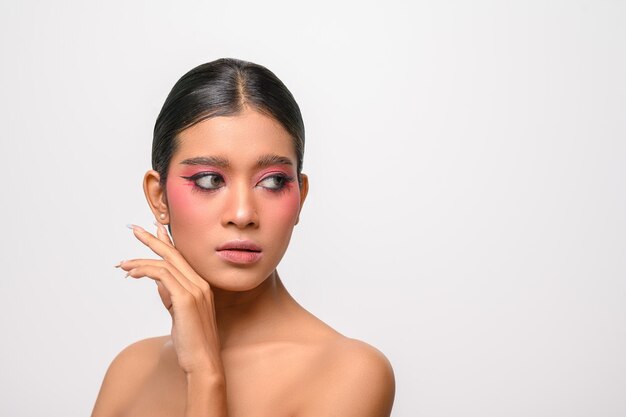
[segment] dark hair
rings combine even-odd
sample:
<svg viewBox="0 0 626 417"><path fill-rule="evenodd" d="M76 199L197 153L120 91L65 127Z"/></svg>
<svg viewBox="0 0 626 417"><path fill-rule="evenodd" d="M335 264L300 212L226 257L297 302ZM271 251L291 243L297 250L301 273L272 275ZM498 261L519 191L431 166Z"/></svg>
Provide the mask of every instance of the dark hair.
<svg viewBox="0 0 626 417"><path fill-rule="evenodd" d="M185 74L176 83L167 97L155 123L152 150L152 168L160 174L160 184L165 186L170 161L178 146L178 133L201 121L212 117L237 115L247 105L273 118L280 123L293 138L297 159L297 172L299 178L302 169L305 135L304 125L299 107L290 91L271 71L260 65L232 58L222 58L196 67Z"/></svg>

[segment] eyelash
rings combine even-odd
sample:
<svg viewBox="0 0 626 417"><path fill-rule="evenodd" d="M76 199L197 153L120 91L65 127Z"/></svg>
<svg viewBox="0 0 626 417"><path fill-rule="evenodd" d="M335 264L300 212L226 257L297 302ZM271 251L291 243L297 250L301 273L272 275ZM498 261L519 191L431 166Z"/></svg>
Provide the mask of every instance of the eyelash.
<svg viewBox="0 0 626 417"><path fill-rule="evenodd" d="M214 188L205 188L198 185L197 182L199 180L206 177L215 177L220 179L223 184L224 178L220 174L208 172L202 172L192 175L194 176L183 176L182 178L186 179L193 182L193 191L206 192L210 193L219 190L222 186ZM261 187L271 192L278 194L284 192L289 184L295 181L295 178L284 174L273 174L263 178L259 183L263 182L269 179L274 178L281 180L283 182L276 188Z"/></svg>

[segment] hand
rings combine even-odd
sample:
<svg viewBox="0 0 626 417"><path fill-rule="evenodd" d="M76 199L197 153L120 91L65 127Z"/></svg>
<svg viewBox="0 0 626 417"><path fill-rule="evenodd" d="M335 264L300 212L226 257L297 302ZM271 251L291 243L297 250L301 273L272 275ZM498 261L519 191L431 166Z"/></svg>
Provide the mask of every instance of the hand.
<svg viewBox="0 0 626 417"><path fill-rule="evenodd" d="M135 278L147 277L156 281L160 298L172 317L172 325L171 336L180 367L188 376L192 373L218 375L223 376L223 369L220 354L220 347L213 300L213 293L208 283L196 273L174 246L164 226L157 222L157 237L137 225L130 225L136 238L147 246L163 259L137 259L122 261L118 266L127 271L127 276Z"/></svg>

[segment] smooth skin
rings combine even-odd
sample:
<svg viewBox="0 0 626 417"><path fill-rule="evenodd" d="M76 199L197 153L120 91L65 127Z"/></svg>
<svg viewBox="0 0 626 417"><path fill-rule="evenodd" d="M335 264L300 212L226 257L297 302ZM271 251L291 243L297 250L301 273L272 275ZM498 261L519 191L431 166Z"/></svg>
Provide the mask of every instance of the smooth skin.
<svg viewBox="0 0 626 417"><path fill-rule="evenodd" d="M144 177L144 192L158 222L156 236L136 225L131 232L161 259L131 259L117 265L134 279L154 279L162 301L172 318L171 334L142 340L128 346L117 355L108 368L91 417L157 416L250 417L386 417L390 415L395 391L394 375L390 363L382 353L366 343L341 335L300 306L286 290L275 268L286 250L308 191L308 179L304 174L297 180L295 151L289 133L273 119L249 108L235 116L209 118L181 132L179 146L172 158L165 192L159 184L159 173L149 170ZM243 239L252 240L262 248L262 259L246 265L229 262L217 255L216 248L225 242ZM197 157L212 157L219 165L189 165L181 162ZM201 181L190 181L188 173L194 171L212 174ZM198 183L212 187L208 192L194 188ZM170 224L172 239L163 225Z"/></svg>

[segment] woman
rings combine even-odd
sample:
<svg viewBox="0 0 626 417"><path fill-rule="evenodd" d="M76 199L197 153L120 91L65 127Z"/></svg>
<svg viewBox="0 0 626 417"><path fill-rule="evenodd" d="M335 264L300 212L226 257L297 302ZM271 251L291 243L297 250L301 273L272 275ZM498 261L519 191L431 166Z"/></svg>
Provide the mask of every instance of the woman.
<svg viewBox="0 0 626 417"><path fill-rule="evenodd" d="M304 144L304 127L299 108L290 92L274 74L260 65L233 59L222 59L201 65L184 75L172 89L156 121L152 152L152 169L144 175L143 188L157 223L156 235L130 224L133 235L162 259L129 259L117 265L131 277L154 279L162 302L172 316L172 334L142 340L128 346L110 363L91 417L152 416L296 416L389 417L394 397L394 376L389 362L379 351L365 343L342 336L301 307L284 288L276 268L286 250L308 192L308 177L301 173Z"/></svg>

